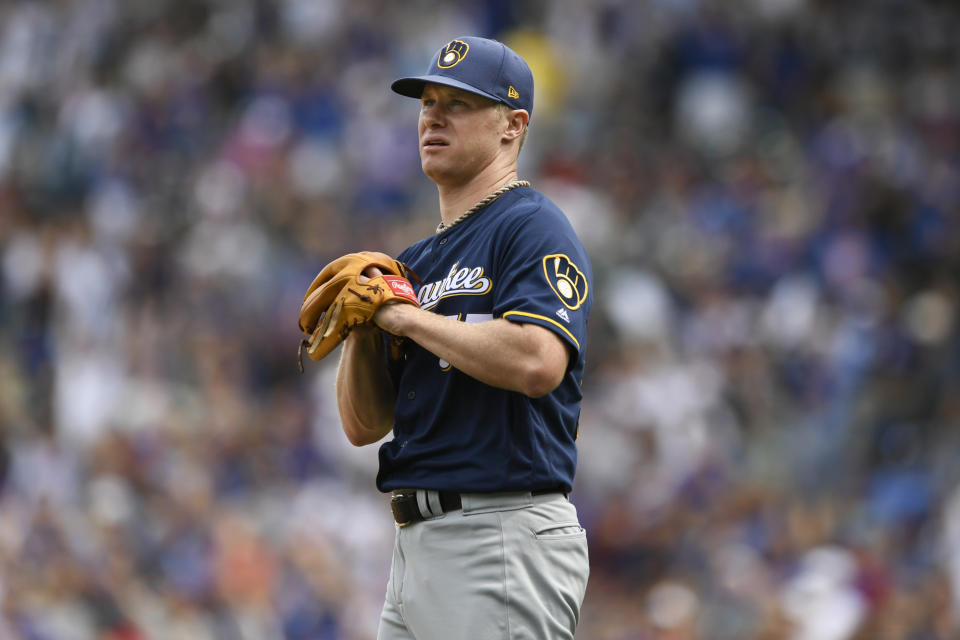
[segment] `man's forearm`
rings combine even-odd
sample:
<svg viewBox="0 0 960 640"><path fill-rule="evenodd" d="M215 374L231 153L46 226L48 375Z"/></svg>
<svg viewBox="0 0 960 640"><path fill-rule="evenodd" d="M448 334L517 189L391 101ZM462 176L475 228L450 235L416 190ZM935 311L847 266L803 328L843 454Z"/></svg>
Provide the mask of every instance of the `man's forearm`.
<svg viewBox="0 0 960 640"><path fill-rule="evenodd" d="M388 317L379 316L391 331L406 336L467 375L492 386L520 392L532 397L538 397L554 389L561 381L566 370L568 358L567 348L561 339L547 329L533 324L513 323L502 318L478 323L465 323L411 307L404 309L395 304L396 309L390 309Z"/></svg>
<svg viewBox="0 0 960 640"><path fill-rule="evenodd" d="M345 342L338 368L336 384L337 401L343 429L352 445L360 446L378 441L392 429L395 394L391 381L384 366L383 342L378 330L354 330Z"/></svg>

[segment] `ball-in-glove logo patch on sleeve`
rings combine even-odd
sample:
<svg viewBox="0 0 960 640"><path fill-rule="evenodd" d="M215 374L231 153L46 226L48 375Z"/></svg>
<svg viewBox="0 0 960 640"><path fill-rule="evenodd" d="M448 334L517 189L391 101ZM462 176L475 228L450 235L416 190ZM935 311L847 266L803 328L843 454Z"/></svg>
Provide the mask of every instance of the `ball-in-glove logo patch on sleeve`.
<svg viewBox="0 0 960 640"><path fill-rule="evenodd" d="M553 290L567 308L571 310L576 310L583 304L587 297L588 287L586 276L565 254L552 254L543 257L543 266L545 277Z"/></svg>

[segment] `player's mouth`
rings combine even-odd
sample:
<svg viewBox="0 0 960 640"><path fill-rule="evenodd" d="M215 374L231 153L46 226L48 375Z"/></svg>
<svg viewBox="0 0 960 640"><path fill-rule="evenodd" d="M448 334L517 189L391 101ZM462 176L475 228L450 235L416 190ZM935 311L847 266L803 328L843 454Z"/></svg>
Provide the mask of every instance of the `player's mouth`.
<svg viewBox="0 0 960 640"><path fill-rule="evenodd" d="M424 139L422 143L422 148L426 150L431 149L437 149L449 146L449 143L444 140L440 138L434 137L430 137Z"/></svg>

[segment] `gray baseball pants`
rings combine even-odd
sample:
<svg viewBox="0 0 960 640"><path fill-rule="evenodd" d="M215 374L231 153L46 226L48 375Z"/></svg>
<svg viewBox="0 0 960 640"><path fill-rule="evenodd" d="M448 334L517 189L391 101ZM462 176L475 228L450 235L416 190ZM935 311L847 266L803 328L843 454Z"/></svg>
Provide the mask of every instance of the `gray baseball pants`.
<svg viewBox="0 0 960 640"><path fill-rule="evenodd" d="M383 640L573 640L588 579L589 567L586 535L578 520L576 509L563 494L504 493L500 494L462 494L463 509L397 528L391 571L377 638ZM420 512L435 499L435 492L422 491Z"/></svg>

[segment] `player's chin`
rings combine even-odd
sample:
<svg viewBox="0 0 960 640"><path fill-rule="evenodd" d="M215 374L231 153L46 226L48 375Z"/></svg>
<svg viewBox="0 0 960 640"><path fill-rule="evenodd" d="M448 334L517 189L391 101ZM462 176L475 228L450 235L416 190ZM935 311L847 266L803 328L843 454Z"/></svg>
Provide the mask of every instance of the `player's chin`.
<svg viewBox="0 0 960 640"><path fill-rule="evenodd" d="M420 151L420 157L421 165L424 166L430 164L443 164L449 161L445 158L445 154L434 148L428 147L422 147Z"/></svg>
<svg viewBox="0 0 960 640"><path fill-rule="evenodd" d="M424 174L433 181L437 183L445 183L455 179L458 173L457 167L448 162L442 160L438 158L426 157L421 157L421 167Z"/></svg>

